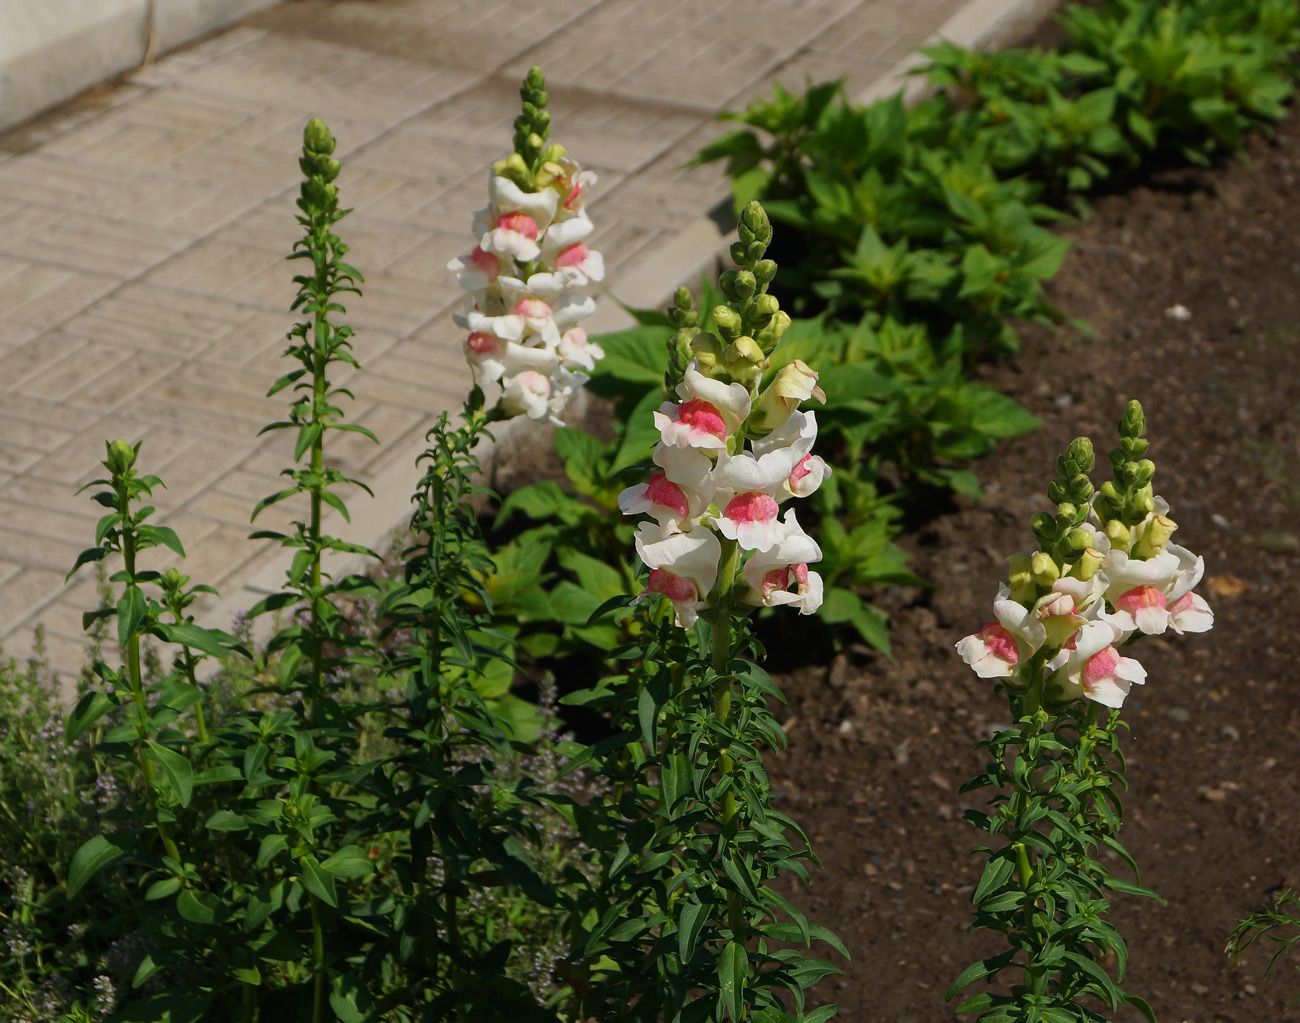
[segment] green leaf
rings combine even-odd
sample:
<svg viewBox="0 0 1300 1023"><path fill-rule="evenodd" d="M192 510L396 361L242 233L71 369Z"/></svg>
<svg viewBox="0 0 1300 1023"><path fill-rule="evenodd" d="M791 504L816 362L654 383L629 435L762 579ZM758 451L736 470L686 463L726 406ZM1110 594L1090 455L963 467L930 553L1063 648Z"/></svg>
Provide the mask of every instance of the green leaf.
<svg viewBox="0 0 1300 1023"><path fill-rule="evenodd" d="M241 815L229 810L222 809L215 812L206 820L205 825L208 829L218 831L237 831L246 830L249 826L247 820Z"/></svg>
<svg viewBox="0 0 1300 1023"><path fill-rule="evenodd" d="M851 591L840 587L832 587L827 592L818 614L828 624L851 624L867 644L889 655L891 648L886 620L883 613L865 604L859 596Z"/></svg>
<svg viewBox="0 0 1300 1023"><path fill-rule="evenodd" d="M678 919L678 951L680 960L684 965L690 962L697 946L700 934L709 916L707 908L695 895L681 903Z"/></svg>
<svg viewBox="0 0 1300 1023"><path fill-rule="evenodd" d="M193 923L202 924L211 924L215 922L217 908L219 904L216 898L211 893L195 891L187 888L177 896L176 907L178 914L184 919Z"/></svg>
<svg viewBox="0 0 1300 1023"><path fill-rule="evenodd" d="M374 863L361 848L355 845L349 845L339 849L320 864L321 870L335 877L352 878L368 876L374 873Z"/></svg>
<svg viewBox="0 0 1300 1023"><path fill-rule="evenodd" d="M224 656L225 651L218 638L222 633L189 622L178 624L157 623L152 631L168 642L196 649L220 658Z"/></svg>
<svg viewBox="0 0 1300 1023"><path fill-rule="evenodd" d="M738 1023L743 1019L745 982L748 978L748 956L742 943L733 940L727 943L719 957L717 971L719 986L719 1002L730 1018Z"/></svg>
<svg viewBox="0 0 1300 1023"><path fill-rule="evenodd" d="M69 898L73 898L97 872L106 866L124 857L124 850L103 835L97 835L85 842L76 852L69 867L67 889Z"/></svg>
<svg viewBox="0 0 1300 1023"><path fill-rule="evenodd" d="M82 566L88 563L100 561L112 552L106 547L93 547L81 551L77 557L72 567L65 576L65 583Z"/></svg>
<svg viewBox="0 0 1300 1023"><path fill-rule="evenodd" d="M145 598L139 586L130 583L117 603L119 645L124 648L128 646L130 640L138 633L147 613Z"/></svg>
<svg viewBox="0 0 1300 1023"><path fill-rule="evenodd" d="M377 1018L377 1008L372 996L363 983L350 973L334 974L329 1000L329 1004L339 1023L367 1023Z"/></svg>
<svg viewBox="0 0 1300 1023"><path fill-rule="evenodd" d="M976 962L962 972L945 994L945 1001L950 1001L965 988L977 980L992 976L1012 962L1017 951L1013 949Z"/></svg>
<svg viewBox="0 0 1300 1023"><path fill-rule="evenodd" d="M188 805L192 797L193 781L193 771L189 759L178 752L151 740L146 740L144 748L145 755L160 767L178 803L183 807Z"/></svg>
<svg viewBox="0 0 1300 1023"><path fill-rule="evenodd" d="M332 907L337 907L337 900L334 879L332 875L324 871L321 865L313 855L307 854L300 859L301 872L299 876L300 880L309 893Z"/></svg>
<svg viewBox="0 0 1300 1023"><path fill-rule="evenodd" d="M186 556L183 546L176 532L170 527L158 525L140 527L141 540L163 544L183 559Z"/></svg>
<svg viewBox="0 0 1300 1023"><path fill-rule="evenodd" d="M114 693L92 691L86 693L79 701L66 720L65 729L66 741L71 745L97 721L112 709L120 705L120 698Z"/></svg>

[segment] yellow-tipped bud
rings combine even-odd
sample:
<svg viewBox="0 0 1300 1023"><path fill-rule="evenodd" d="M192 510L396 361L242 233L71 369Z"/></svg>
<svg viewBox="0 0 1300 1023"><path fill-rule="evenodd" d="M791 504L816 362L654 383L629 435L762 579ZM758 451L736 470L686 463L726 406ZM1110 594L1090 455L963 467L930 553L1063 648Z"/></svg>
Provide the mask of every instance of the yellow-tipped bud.
<svg viewBox="0 0 1300 1023"><path fill-rule="evenodd" d="M1033 581L1030 555L1026 553L1017 553L1008 556L1009 574L1008 580L1011 599L1023 604L1031 603L1038 597L1037 588Z"/></svg>
<svg viewBox="0 0 1300 1023"><path fill-rule="evenodd" d="M1031 559L1031 575L1036 586L1043 590L1049 590L1060 576L1059 568L1051 556L1042 552L1036 552Z"/></svg>
<svg viewBox="0 0 1300 1023"><path fill-rule="evenodd" d="M1104 555L1096 549L1090 547L1079 555L1070 569L1069 575L1074 578L1085 581L1091 580L1104 562Z"/></svg>
<svg viewBox="0 0 1300 1023"><path fill-rule="evenodd" d="M1161 515L1153 517L1145 522L1133 551L1133 557L1144 560L1154 557L1164 551L1178 525L1169 517Z"/></svg>
<svg viewBox="0 0 1300 1023"><path fill-rule="evenodd" d="M1128 551L1132 541L1130 530L1118 519L1113 519L1106 522L1103 531L1114 549L1126 552Z"/></svg>

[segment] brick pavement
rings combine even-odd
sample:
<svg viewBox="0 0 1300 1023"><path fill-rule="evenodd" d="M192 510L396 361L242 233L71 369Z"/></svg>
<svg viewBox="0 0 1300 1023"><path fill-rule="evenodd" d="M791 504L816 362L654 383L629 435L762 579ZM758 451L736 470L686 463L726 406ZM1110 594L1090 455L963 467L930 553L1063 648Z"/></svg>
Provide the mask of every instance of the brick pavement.
<svg viewBox="0 0 1300 1023"><path fill-rule="evenodd" d="M365 296L349 305L361 362L349 418L371 427L384 441L378 450L354 437L332 448L343 468L375 486L376 499L353 498L354 528L340 533L376 544L404 521L420 441L438 411L457 406L469 382L450 314L459 297L444 263L466 249L469 213L483 203L485 166L508 147L520 76L532 63L544 66L551 86L554 137L602 177L591 211L616 295L621 271L654 260L727 194L716 167L684 172L679 167L719 129L714 115L783 84L847 75L853 93L876 80L962 6L962 0L520 0L298 0L280 5L0 138L0 518L0 643L13 656L29 652L34 624L44 622L52 662L72 671L82 662L81 610L94 605L94 579L86 569L65 588L63 574L94 535L95 505L73 491L95 476L106 438L144 439L140 464L168 482L156 501L161 519L177 528L190 553L185 570L225 594L210 611L219 625L277 583L280 559L266 541L247 541L249 510L291 458L285 434L255 435L285 404L260 396L279 372L293 289L283 257L297 236L293 205L302 124L311 116L324 116L340 141L343 199L356 209L341 231L367 279ZM265 517L268 527L288 520L287 507Z"/></svg>

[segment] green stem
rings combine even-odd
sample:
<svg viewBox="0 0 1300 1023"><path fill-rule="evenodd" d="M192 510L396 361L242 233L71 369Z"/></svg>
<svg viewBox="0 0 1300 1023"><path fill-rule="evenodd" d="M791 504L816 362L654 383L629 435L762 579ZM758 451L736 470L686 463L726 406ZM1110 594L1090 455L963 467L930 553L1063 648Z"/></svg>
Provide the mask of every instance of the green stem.
<svg viewBox="0 0 1300 1023"><path fill-rule="evenodd" d="M733 676L731 671L733 622L731 614L730 598L740 557L740 548L736 542L724 539L718 579L708 601L712 604L711 625L711 664L717 676L714 686L715 715L724 727L731 717L733 690ZM738 808L734 788L735 762L729 750L724 749L719 752L719 767L723 776L734 781L723 796L721 828L729 841L734 841ZM744 933L742 905L739 893L733 890L728 893L728 920L734 940L743 940Z"/></svg>
<svg viewBox="0 0 1300 1023"><path fill-rule="evenodd" d="M133 704L136 712L136 755L144 777L149 798L154 808L156 818L159 806L152 761L144 754L144 743L148 734L149 713L143 692L140 652L140 639L138 631L130 636L127 643L127 664ZM123 524L121 535L125 574L128 588L137 586L135 579L136 537L129 510L129 497L124 484L117 489ZM157 827L167 855L178 864L182 858L166 824L156 819Z"/></svg>
<svg viewBox="0 0 1300 1023"><path fill-rule="evenodd" d="M309 893L309 902L313 934L313 961L314 973L312 1023L322 1023L325 1000L326 974L324 963L325 958L322 926L320 916L319 904L317 898Z"/></svg>
<svg viewBox="0 0 1300 1023"><path fill-rule="evenodd" d="M256 987L244 980L241 984L242 992L241 1023L254 1023L256 1016Z"/></svg>

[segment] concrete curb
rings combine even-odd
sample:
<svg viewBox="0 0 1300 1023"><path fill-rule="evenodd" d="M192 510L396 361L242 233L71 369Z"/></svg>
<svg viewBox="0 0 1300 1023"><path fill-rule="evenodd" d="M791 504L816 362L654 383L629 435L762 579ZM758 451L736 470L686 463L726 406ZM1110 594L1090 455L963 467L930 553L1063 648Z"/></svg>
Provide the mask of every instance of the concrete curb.
<svg viewBox="0 0 1300 1023"><path fill-rule="evenodd" d="M607 293L597 312L583 324L590 333L612 332L635 326L635 321L617 302L638 309L666 305L673 291L682 284L691 285L726 258L734 232L721 226L734 220L728 198L683 227L674 238L623 270L605 289ZM1042 21L1058 4L1058 0L970 0L926 41L926 45L945 40L970 49L991 49L1007 45ZM404 506L400 514L378 501L368 502L363 499L352 501L354 516L350 525L334 512L327 513L322 525L327 533L352 538L383 554L395 532L406 527L410 506ZM220 625L264 595L281 590L291 555L285 554L271 560L244 583L239 593L229 593L204 610ZM905 102L915 103L926 95L928 83L911 72L926 60L914 51L853 98L863 105L903 91ZM513 420L496 428L496 443L479 448L480 459L490 481L500 460L520 454L540 442L538 425L527 420ZM376 494L410 493L415 481L415 460L426 448L421 444L399 453L370 484ZM362 556L338 556L327 561L326 568L337 576L366 571L370 561ZM581 404L569 407L571 418L578 418Z"/></svg>
<svg viewBox="0 0 1300 1023"><path fill-rule="evenodd" d="M0 130L13 126L111 77L141 66L147 58L197 39L278 0L6 0L0 7Z"/></svg>

